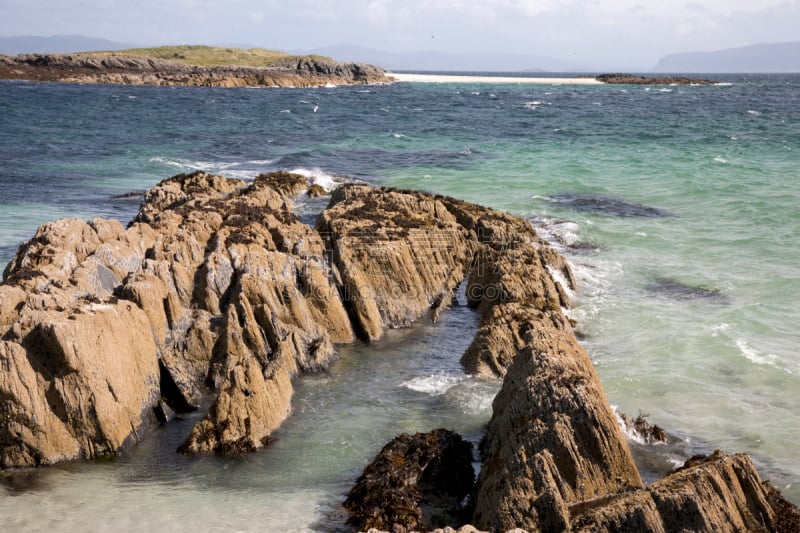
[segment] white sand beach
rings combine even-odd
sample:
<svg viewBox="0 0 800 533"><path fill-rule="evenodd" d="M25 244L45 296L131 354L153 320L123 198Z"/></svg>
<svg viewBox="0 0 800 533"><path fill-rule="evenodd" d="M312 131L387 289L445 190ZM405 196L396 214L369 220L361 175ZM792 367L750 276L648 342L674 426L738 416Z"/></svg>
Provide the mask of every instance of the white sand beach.
<svg viewBox="0 0 800 533"><path fill-rule="evenodd" d="M566 77L562 78L540 77L512 77L490 76L450 75L419 74L411 73L394 73L390 72L386 74L402 82L443 83L516 83L539 84L568 84L591 85L599 85L604 83L590 77Z"/></svg>

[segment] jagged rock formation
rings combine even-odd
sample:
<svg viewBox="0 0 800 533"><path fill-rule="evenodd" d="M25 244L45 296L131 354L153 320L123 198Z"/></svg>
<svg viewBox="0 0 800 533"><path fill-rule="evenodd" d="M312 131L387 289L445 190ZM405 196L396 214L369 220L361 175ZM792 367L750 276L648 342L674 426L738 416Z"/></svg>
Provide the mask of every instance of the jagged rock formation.
<svg viewBox="0 0 800 533"><path fill-rule="evenodd" d="M572 530L590 532L686 531L776 531L775 513L768 499L768 491L748 457L744 455L725 455L716 451L711 457L698 461L640 490L623 493L609 499L587 502L573 508Z"/></svg>
<svg viewBox="0 0 800 533"><path fill-rule="evenodd" d="M103 54L95 53L56 54L24 54L14 57L0 54L0 79L17 79L37 81L175 86L252 87L316 87L325 85L386 83L394 81L381 68L370 65L340 62L324 58L290 57L275 62L268 67L192 66L172 61L113 52Z"/></svg>
<svg viewBox="0 0 800 533"><path fill-rule="evenodd" d="M464 277L476 246L472 234L459 224L440 199L421 193L393 191L355 185L345 185L334 192L330 206L320 217L316 229L330 241L331 262L336 266L346 301L350 303L353 324L365 339L378 340L386 328L406 327L427 313L437 314L451 302L455 290Z"/></svg>
<svg viewBox="0 0 800 533"><path fill-rule="evenodd" d="M337 190L315 228L302 224L291 210L291 197L309 188L305 177L284 173L263 174L249 184L199 172L166 179L148 192L137 216L127 228L112 220L62 220L42 225L5 269L0 299L0 467L13 467L108 455L143 437L149 424L202 405L210 393L214 401L180 448L184 453L241 453L262 447L290 412L293 376L327 367L339 343L379 339L387 328L404 327L424 317L437 318L466 278L468 303L481 313L481 327L462 360L468 371L504 379L481 450L484 463L474 491L472 523L489 530L571 531L776 530L776 524L796 524L797 510L769 490L746 457L716 455L644 488L623 434L588 357L576 340L565 312L575 282L567 262L538 237L528 222L482 207L424 193L346 185ZM443 443L459 440L437 433L389 445L379 473L368 474L351 506L360 513L358 527L427 528L426 516L413 511L419 489L468 476L444 458ZM383 515L398 502L411 505L399 514Z"/></svg>
<svg viewBox="0 0 800 533"><path fill-rule="evenodd" d="M482 446L484 465L477 483L475 525L490 529L510 529L514 527L548 531L562 531L569 526L569 506L575 503L643 486L625 439L588 357L572 335L558 330L540 328L534 331L509 368L504 383L493 404L494 413Z"/></svg>
<svg viewBox="0 0 800 533"><path fill-rule="evenodd" d="M466 518L461 503L471 491L474 479L472 464L472 445L453 432L440 429L428 433L404 434L397 437L384 447L367 467L350 492L344 505L350 512L349 524L361 531L372 528L391 530L400 526L423 531L433 528L433 520L448 523L462 521Z"/></svg>
<svg viewBox="0 0 800 533"><path fill-rule="evenodd" d="M575 280L569 264L537 235L530 223L516 217L452 199L443 199L449 210L454 213L460 224L471 231L479 245L467 281L467 296L469 305L477 308L482 318L480 329L461 361L467 372L492 377L503 377L515 356L525 345L530 334L538 328L554 328L572 333L572 323L561 310L570 306L568 291L575 289Z"/></svg>
<svg viewBox="0 0 800 533"><path fill-rule="evenodd" d="M713 85L719 83L712 80L683 77L667 76L661 76L649 77L629 74L615 73L613 74L603 74L596 76L596 80L609 84L622 84L645 85Z"/></svg>
<svg viewBox="0 0 800 533"><path fill-rule="evenodd" d="M564 268L526 222L457 200L349 184L336 191L316 230L299 222L291 210L291 196L309 188L305 178L281 172L260 176L251 184L202 173L172 177L147 192L141 210L127 229L113 220L63 220L44 225L8 265L0 292L0 334L7 371L2 375L0 412L10 423L0 430L6 465L47 464L74 457L92 457L116 451L153 419L151 408L167 419L166 407L178 412L195 409L211 389L215 401L180 449L184 452L244 452L263 446L290 411L293 375L324 368L333 356L335 343L379 339L386 328L405 327L425 316L436 318L471 269L472 304L487 310L535 295L551 304L551 316L558 317L566 299L544 262ZM526 279L506 277L499 248L513 242L513 257L535 262ZM61 381L82 378L84 372L92 376L80 382L78 399ZM120 408L125 420L110 428L100 422ZM33 366L31 373L12 373L26 362ZM490 289L503 292L497 303L488 299ZM116 372L136 385L111 381ZM63 442L62 451L51 451L52 442ZM114 369L112 353L125 360ZM482 351L497 359L489 345ZM562 317L552 319L569 327Z"/></svg>
<svg viewBox="0 0 800 533"><path fill-rule="evenodd" d="M182 447L187 452L252 450L262 445L289 412L293 374L323 367L334 354L333 344L353 341L354 335L346 312L324 262L324 242L313 229L300 223L291 212L289 195L306 186L305 177L282 174L261 176L251 184L196 172L166 180L148 192L138 216L126 230L119 222L64 220L43 225L32 240L24 245L5 271L0 310L3 366L0 375L0 414L6 422L0 429L3 466L46 464L78 457L89 458L116 451L154 418L150 412L162 397L173 410L185 411L196 407L210 386L217 392L215 402Z"/></svg>

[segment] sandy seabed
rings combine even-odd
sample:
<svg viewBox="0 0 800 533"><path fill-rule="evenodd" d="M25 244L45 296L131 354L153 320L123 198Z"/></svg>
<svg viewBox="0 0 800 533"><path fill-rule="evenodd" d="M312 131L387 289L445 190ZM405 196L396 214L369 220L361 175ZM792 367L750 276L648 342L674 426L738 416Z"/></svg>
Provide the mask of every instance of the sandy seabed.
<svg viewBox="0 0 800 533"><path fill-rule="evenodd" d="M591 85L600 85L604 83L590 77L566 77L562 78L542 77L518 77L494 76L450 75L444 75L405 73L392 73L390 72L386 74L400 82L445 83L516 83L539 84L568 84Z"/></svg>

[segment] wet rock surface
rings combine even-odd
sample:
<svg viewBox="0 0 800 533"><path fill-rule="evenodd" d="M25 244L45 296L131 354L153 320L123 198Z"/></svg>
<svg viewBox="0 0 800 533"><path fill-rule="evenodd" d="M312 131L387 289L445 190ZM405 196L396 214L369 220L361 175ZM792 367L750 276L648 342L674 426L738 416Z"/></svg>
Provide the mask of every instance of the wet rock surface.
<svg viewBox="0 0 800 533"><path fill-rule="evenodd" d="M392 81L381 68L366 64L340 62L325 58L286 58L266 67L212 67L192 66L168 60L109 52L104 54L94 53L52 54L23 54L13 57L0 54L0 79L142 85L232 87L258 86L267 87L315 87L330 84L360 84L387 83Z"/></svg>
<svg viewBox="0 0 800 533"><path fill-rule="evenodd" d="M375 529L395 531L401 527L408 530L427 531L438 525L465 523L468 517L461 503L472 490L474 479L472 445L453 432L440 429L429 433L405 434L398 436L383 448L357 481L344 504L351 515L347 523L359 530Z"/></svg>

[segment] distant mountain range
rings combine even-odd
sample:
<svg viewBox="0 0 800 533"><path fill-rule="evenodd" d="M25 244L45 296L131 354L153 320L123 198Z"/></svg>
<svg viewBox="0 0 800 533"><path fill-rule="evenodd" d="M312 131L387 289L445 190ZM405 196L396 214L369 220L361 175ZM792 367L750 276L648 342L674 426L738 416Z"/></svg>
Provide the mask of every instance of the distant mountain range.
<svg viewBox="0 0 800 533"><path fill-rule="evenodd" d="M452 53L436 51L390 52L359 46L345 44L291 52L302 55L310 53L333 57L338 60L367 63L398 71L451 71L471 72L484 71L507 72L608 72L615 71L638 72L705 73L737 73L800 72L800 42L786 42L773 44L761 44L710 52L690 52L674 54L663 57L654 69L629 66L614 65L612 60L603 65L521 53ZM76 35L41 37L34 36L0 37L0 53L15 55L22 53L65 53L81 51L118 50L133 48L138 45ZM252 47L237 45L242 48Z"/></svg>
<svg viewBox="0 0 800 533"><path fill-rule="evenodd" d="M550 57L515 53L452 53L430 50L406 52L390 52L353 45L343 44L313 49L311 53L333 57L339 60L360 62L378 65L390 70L455 71L538 72L591 72L603 70L592 65Z"/></svg>
<svg viewBox="0 0 800 533"><path fill-rule="evenodd" d="M772 44L761 44L710 52L691 52L668 55L661 59L654 70L660 72L705 73L732 73L736 72L759 73L786 72L800 72L800 42L787 42Z"/></svg>
<svg viewBox="0 0 800 533"><path fill-rule="evenodd" d="M28 36L0 37L0 52L9 55L17 55L23 53L68 53L82 51L106 51L126 49L136 47L129 43L122 43L109 40L76 35L60 35L50 37Z"/></svg>

